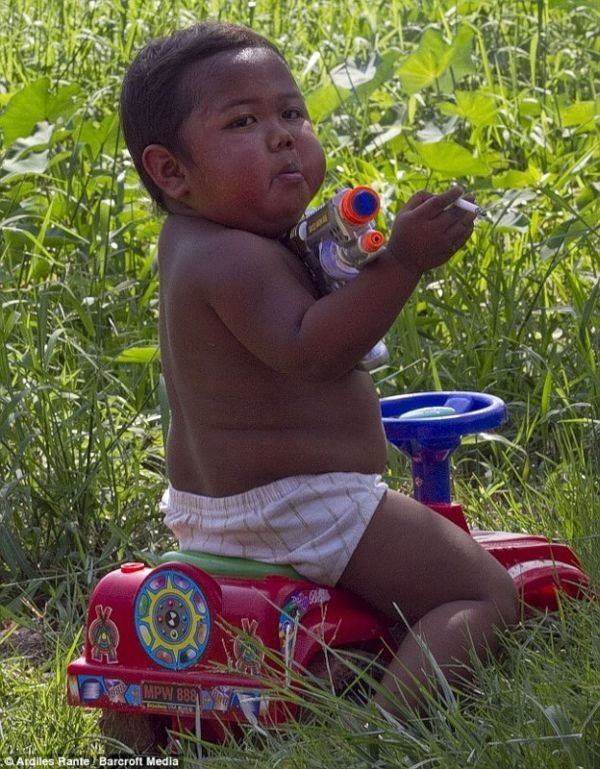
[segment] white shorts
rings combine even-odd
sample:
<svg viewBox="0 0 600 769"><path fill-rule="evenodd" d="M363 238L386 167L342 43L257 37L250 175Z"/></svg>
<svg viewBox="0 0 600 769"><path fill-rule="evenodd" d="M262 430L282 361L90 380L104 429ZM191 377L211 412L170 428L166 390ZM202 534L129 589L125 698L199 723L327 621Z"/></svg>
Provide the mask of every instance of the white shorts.
<svg viewBox="0 0 600 769"><path fill-rule="evenodd" d="M336 472L323 474L289 477L230 497L207 497L176 490L170 486L163 496L160 507L166 524L177 538L181 549L250 559L268 563L292 565L300 574L314 581L332 586L338 581L388 487L379 475Z"/></svg>

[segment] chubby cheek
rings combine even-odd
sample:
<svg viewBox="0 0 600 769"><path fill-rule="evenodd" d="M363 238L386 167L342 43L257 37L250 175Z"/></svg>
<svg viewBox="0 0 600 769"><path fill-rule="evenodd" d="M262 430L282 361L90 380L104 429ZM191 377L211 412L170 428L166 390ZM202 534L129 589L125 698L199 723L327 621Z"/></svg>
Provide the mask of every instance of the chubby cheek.
<svg viewBox="0 0 600 769"><path fill-rule="evenodd" d="M326 161L324 152L322 147L314 136L311 144L309 156L311 161L307 164L306 174L306 178L313 195L319 190L325 177L326 167Z"/></svg>
<svg viewBox="0 0 600 769"><path fill-rule="evenodd" d="M243 167L239 173L228 179L224 177L212 190L213 210L215 219L225 225L258 233L262 222L270 220L278 212L271 207L267 190L261 185L252 173L253 167Z"/></svg>
<svg viewBox="0 0 600 769"><path fill-rule="evenodd" d="M263 195L265 188L261 189L256 163L247 156L229 157L226 162L221 164L212 177L212 182L206 190L210 198L215 201L227 201L229 205L248 205Z"/></svg>

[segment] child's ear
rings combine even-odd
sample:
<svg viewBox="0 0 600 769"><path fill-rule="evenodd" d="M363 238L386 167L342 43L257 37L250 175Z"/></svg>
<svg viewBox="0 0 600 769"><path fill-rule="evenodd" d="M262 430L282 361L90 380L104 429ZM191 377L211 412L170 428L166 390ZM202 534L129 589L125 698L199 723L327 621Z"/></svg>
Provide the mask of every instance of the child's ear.
<svg viewBox="0 0 600 769"><path fill-rule="evenodd" d="M150 144L143 150L142 161L145 169L156 185L169 197L174 200L178 200L187 194L188 190L186 175L178 160L167 148L158 144Z"/></svg>

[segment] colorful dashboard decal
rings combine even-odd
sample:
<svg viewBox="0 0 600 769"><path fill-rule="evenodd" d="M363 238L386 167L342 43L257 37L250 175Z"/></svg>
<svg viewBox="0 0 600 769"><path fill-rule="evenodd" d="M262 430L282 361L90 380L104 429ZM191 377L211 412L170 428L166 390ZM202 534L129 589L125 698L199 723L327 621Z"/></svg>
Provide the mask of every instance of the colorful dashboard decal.
<svg viewBox="0 0 600 769"><path fill-rule="evenodd" d="M151 576L141 587L135 603L134 618L137 635L144 649L151 659L162 667L173 670L186 669L198 662L206 649L210 635L211 619L207 601L202 590L194 581L184 574L173 569L167 569Z"/></svg>

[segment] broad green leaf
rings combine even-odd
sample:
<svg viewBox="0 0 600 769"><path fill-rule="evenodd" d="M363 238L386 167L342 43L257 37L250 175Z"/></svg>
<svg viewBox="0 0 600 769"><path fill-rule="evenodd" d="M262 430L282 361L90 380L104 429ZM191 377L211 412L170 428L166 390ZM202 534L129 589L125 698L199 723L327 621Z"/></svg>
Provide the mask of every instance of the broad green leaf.
<svg viewBox="0 0 600 769"><path fill-rule="evenodd" d="M492 125L496 122L497 108L496 100L493 94L485 91L477 90L479 91L455 91L456 104L445 102L440 104L439 108L442 113L448 115L456 115L466 120L475 126L482 127Z"/></svg>
<svg viewBox="0 0 600 769"><path fill-rule="evenodd" d="M452 176L486 176L490 175L490 169L485 161L472 155L467 149L452 141L443 141L435 143L415 143L414 147L419 153L426 166L431 169Z"/></svg>
<svg viewBox="0 0 600 769"><path fill-rule="evenodd" d="M478 72L473 55L473 39L474 35L472 29L466 25L462 25L458 29L455 37L450 46L450 57L446 70L439 79L439 84L443 92L451 92L455 90L457 82L466 76Z"/></svg>
<svg viewBox="0 0 600 769"><path fill-rule="evenodd" d="M307 108L313 122L318 123L322 121L343 104L350 94L350 92L345 90L336 88L332 83L326 83L308 95L306 100Z"/></svg>
<svg viewBox="0 0 600 769"><path fill-rule="evenodd" d="M585 185L581 190L576 197L576 204L578 208L582 208L593 202L597 200L598 192L592 185Z"/></svg>
<svg viewBox="0 0 600 769"><path fill-rule="evenodd" d="M123 351L113 359L114 361L120 363L128 363L147 364L159 361L159 348L156 346L148 345L146 346L136 346Z"/></svg>
<svg viewBox="0 0 600 769"><path fill-rule="evenodd" d="M77 137L78 141L88 145L92 152L92 156L96 157L101 149L105 148L106 153L112 154L119 134L119 119L117 113L110 113L104 117L100 124L95 123L88 120L84 122Z"/></svg>
<svg viewBox="0 0 600 769"><path fill-rule="evenodd" d="M600 121L600 100L580 101L559 109L561 124L565 127L578 127L582 130L595 131L595 122Z"/></svg>
<svg viewBox="0 0 600 769"><path fill-rule="evenodd" d="M472 40L473 34L469 28L462 26L452 44L448 44L443 38L442 33L438 30L430 28L426 30L421 39L418 49L402 62L398 71L404 90L411 95L431 85L447 71L454 64L456 78L461 77L472 69L470 58Z"/></svg>
<svg viewBox="0 0 600 769"><path fill-rule="evenodd" d="M451 44L451 50L449 66L452 70L455 81L469 74L476 73L477 69L473 55L473 43L474 33L470 26L464 25L460 25L457 30L456 35Z"/></svg>
<svg viewBox="0 0 600 769"><path fill-rule="evenodd" d="M59 117L65 119L71 116L77 105L82 93L80 86L72 84L60 87L55 95L50 94L50 78L42 77L28 84L14 95L9 102L4 112L0 117L0 127L4 134L5 145L9 146L18 138L30 136L38 123L45 121L56 122Z"/></svg>
<svg viewBox="0 0 600 769"><path fill-rule="evenodd" d="M524 117L534 117L539 116L542 110L542 106L538 100L530 98L523 98L518 101L518 114Z"/></svg>
<svg viewBox="0 0 600 769"><path fill-rule="evenodd" d="M313 121L317 123L323 120L351 97L355 95L361 98L366 98L384 83L390 80L393 76L396 63L400 55L399 50L391 49L376 62L373 56L369 61L365 70L361 70L350 62L344 63L335 68L332 73L332 82L323 85L308 95L306 102L309 113Z"/></svg>
<svg viewBox="0 0 600 769"><path fill-rule="evenodd" d="M536 167L529 165L527 171L515 170L510 170L493 176L492 181L492 187L504 189L520 189L536 185L540 179L542 174Z"/></svg>
<svg viewBox="0 0 600 769"><path fill-rule="evenodd" d="M48 77L42 77L28 84L13 96L4 112L0 117L0 127L3 131L6 146L10 145L17 138L30 136L38 122L45 120L47 116L47 104L50 81Z"/></svg>
<svg viewBox="0 0 600 769"><path fill-rule="evenodd" d="M67 84L60 87L55 94L49 94L47 110L47 119L52 122L56 122L60 119L66 120L71 117L80 104L83 94L81 87L77 84Z"/></svg>

